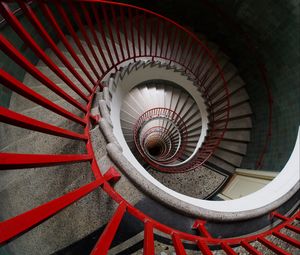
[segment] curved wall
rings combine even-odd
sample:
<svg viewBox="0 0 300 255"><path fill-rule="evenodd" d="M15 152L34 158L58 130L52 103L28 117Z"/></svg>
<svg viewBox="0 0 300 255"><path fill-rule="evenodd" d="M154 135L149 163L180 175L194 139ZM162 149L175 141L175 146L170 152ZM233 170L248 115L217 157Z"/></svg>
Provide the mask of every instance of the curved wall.
<svg viewBox="0 0 300 255"><path fill-rule="evenodd" d="M299 99L300 89L299 82L300 58L299 33L297 29L300 24L299 1L278 1L266 0L262 1L240 0L236 1L230 0L204 0L198 1L188 0L184 2L184 8L182 8L182 1L176 0L164 1L163 5L157 1L131 1L130 3L145 7L167 16L186 26L195 32L206 35L208 39L217 43L239 69L240 75L246 83L251 105L253 112L253 125L251 141L248 147L248 152L241 167L254 169L264 146L268 133L268 98L263 79L257 61L261 62L261 69L267 71L268 84L271 89L273 100L272 137L260 169L275 171L280 171L288 160L294 146L300 121L300 110Z"/></svg>

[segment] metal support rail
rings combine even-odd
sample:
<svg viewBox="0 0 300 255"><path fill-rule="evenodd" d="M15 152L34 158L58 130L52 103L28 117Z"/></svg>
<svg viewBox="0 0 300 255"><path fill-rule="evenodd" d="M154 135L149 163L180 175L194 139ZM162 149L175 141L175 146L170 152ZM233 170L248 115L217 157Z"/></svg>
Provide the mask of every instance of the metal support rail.
<svg viewBox="0 0 300 255"><path fill-rule="evenodd" d="M280 232L284 228L299 234L300 228L292 224L296 220L300 220L300 211L296 212L293 216L284 216L274 212L270 216L280 219L281 223L262 233L240 238L223 239L211 237L205 227L205 222L197 222L201 235L193 235L176 230L160 223L141 212L130 204L113 189L109 182L116 182L121 177L112 167L103 177L97 163L91 142L90 131L91 125L99 120L100 116L90 116L91 104L96 91L101 85L101 80L113 70L117 70L122 63L150 57L154 60L165 59L171 64L178 64L184 67L185 72L193 77L202 91L206 93L208 105L212 105L210 95L207 91L209 84L204 84L210 74L216 72L223 85L223 92L228 96L228 89L220 67L212 53L196 36L183 27L171 20L148 10L127 4L98 0L85 0L65 1L51 0L47 1L39 0L34 1L48 20L51 28L47 29L36 14L36 9L20 1L20 7L32 22L36 31L82 86L66 75L44 51L37 43L9 7L6 0L0 0L0 14L27 46L72 90L85 102L82 104L59 87L55 82L37 69L30 62L10 40L1 35L0 40L0 50L14 62L67 102L80 109L85 117L80 117L36 92L5 70L0 69L0 83L9 89L40 106L66 118L84 127L82 135L23 115L1 107L0 121L11 125L68 139L83 140L86 144L84 153L73 155L24 154L16 153L0 153L0 170L19 171L24 168L43 167L87 161L95 178L92 182L35 208L0 223L0 244L3 245L18 237L96 189L100 188L120 205L110 220L91 254L106 254L114 237L125 212L143 222L145 230L144 254L154 254L154 231L158 230L168 235L173 241L177 254L185 254L184 242L193 242L203 254L212 254L211 249L216 245L228 254L236 254L233 246L242 246L253 255L261 253L250 244L256 240L279 254L288 254L265 237L272 235L296 247L300 248L300 242ZM220 117L214 116L214 109L210 108L211 130L206 140L207 148L200 149L197 164L206 161L219 144L226 130L230 105L227 97L225 114ZM61 50L54 45L48 29L55 31L74 62L73 67ZM89 25L94 21L94 27L90 26L93 38L86 34L80 39L75 31L75 23L83 33L83 16ZM61 20L71 35L71 41L66 37L57 20ZM68 6L77 13L74 17L70 17L65 13ZM114 26L112 26L107 15L109 9L113 14ZM125 52L118 54L117 49L121 39ZM144 37L144 46L136 37L135 30ZM168 38L159 42L159 31ZM94 39L97 51L91 43ZM151 27L146 25L151 18ZM120 19L116 18L114 14L120 14ZM91 52L91 58L87 53L88 48ZM106 36L108 27L109 43ZM84 48L82 39L88 47ZM92 10L87 17L87 10ZM206 70L205 65L212 67ZM198 53L190 55L190 51ZM168 31L165 26L173 29ZM166 48L164 55L162 48ZM80 54L75 53L79 49ZM82 77L78 69L82 71Z"/></svg>

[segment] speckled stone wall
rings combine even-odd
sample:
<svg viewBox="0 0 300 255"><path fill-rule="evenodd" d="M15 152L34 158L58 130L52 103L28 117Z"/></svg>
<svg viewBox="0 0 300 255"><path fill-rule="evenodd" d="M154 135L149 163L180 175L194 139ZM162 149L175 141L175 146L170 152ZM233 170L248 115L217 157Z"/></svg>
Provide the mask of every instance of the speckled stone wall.
<svg viewBox="0 0 300 255"><path fill-rule="evenodd" d="M178 0L166 0L163 5L160 1L134 1L129 2L148 8L165 15L192 29L207 36L209 40L217 43L239 69L240 75L246 82L251 105L253 112L253 128L247 154L242 163L243 168L256 168L256 163L264 146L268 131L268 97L260 71L258 67L258 61L263 64L267 72L268 83L271 89L273 101L272 136L261 169L273 171L280 171L286 163L293 149L300 121L300 107L299 103L300 85L300 71L300 40L299 36L300 2L295 0L286 1L270 0L253 1L249 0L203 0L199 1L187 0L183 2ZM249 46L255 50L249 50Z"/></svg>

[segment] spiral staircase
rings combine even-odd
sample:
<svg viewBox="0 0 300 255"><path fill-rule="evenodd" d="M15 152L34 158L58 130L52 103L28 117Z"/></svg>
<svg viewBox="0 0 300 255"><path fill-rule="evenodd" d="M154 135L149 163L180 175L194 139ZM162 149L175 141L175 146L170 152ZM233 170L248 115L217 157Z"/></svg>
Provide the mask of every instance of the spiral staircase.
<svg viewBox="0 0 300 255"><path fill-rule="evenodd" d="M299 175L291 176L289 168L298 168L294 163L288 163L281 176L290 176L285 189L270 199L270 191L227 203L213 200L230 180L246 154L252 126L252 112L245 83L235 67L217 45L206 39L204 35L193 33L171 20L145 9L122 3L103 1L0 1L0 12L10 32L0 37L1 59L0 84L12 92L9 107L0 107L1 126L0 157L0 220L0 254L73 254L212 254L298 254L300 250L299 233ZM21 15L13 11L10 2L17 3ZM293 155L297 158L297 143ZM25 74L20 81L19 71ZM278 176L277 183L284 177Z"/></svg>

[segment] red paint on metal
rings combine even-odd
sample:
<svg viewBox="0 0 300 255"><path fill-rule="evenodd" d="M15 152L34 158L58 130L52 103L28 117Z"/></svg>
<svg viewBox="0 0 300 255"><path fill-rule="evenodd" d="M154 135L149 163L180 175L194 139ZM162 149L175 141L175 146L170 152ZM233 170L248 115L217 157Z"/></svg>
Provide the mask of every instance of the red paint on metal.
<svg viewBox="0 0 300 255"><path fill-rule="evenodd" d="M2 245L4 244L13 238L36 226L57 213L70 205L81 198L85 196L100 186L104 181L103 179L99 179L95 181L53 200L35 208L29 211L7 220L0 223L0 244Z"/></svg>
<svg viewBox="0 0 300 255"><path fill-rule="evenodd" d="M259 236L258 241L261 243L271 250L275 252L276 254L281 255L289 255L291 254L287 252L282 249L272 242L268 240L264 237L260 237Z"/></svg>
<svg viewBox="0 0 300 255"><path fill-rule="evenodd" d="M175 248L176 254L181 255L186 255L186 252L181 240L180 241L180 237L175 233L173 233L171 234L174 248Z"/></svg>
<svg viewBox="0 0 300 255"><path fill-rule="evenodd" d="M49 57L39 46L35 41L25 29L15 16L12 13L6 3L0 2L0 8L1 14L9 23L22 40L28 44L35 54L41 58L49 67L52 71L56 74L74 91L83 99L88 102L88 98L66 75Z"/></svg>
<svg viewBox="0 0 300 255"><path fill-rule="evenodd" d="M17 169L29 168L42 167L74 163L78 162L91 161L91 156L84 154L80 155L72 154L57 155L43 154L29 154L7 153L0 153L0 170Z"/></svg>
<svg viewBox="0 0 300 255"><path fill-rule="evenodd" d="M24 11L31 22L32 24L40 34L43 39L47 42L50 47L55 53L62 62L70 71L81 83L90 94L92 90L90 87L85 81L82 77L70 63L69 60L68 60L57 46L55 42L53 41L48 33L35 14L32 10L27 4L20 0L17 0L19 4Z"/></svg>
<svg viewBox="0 0 300 255"><path fill-rule="evenodd" d="M286 228L295 232L296 233L300 234L300 228L292 225L286 225Z"/></svg>
<svg viewBox="0 0 300 255"><path fill-rule="evenodd" d="M32 118L26 116L9 110L5 108L0 106L0 121L8 124L28 129L33 130L44 133L72 139L85 140L89 139L86 135L80 134L61 128L42 122Z"/></svg>
<svg viewBox="0 0 300 255"><path fill-rule="evenodd" d="M121 176L117 170L113 167L110 167L104 175L105 178L111 181L111 183L115 183L119 181L121 177Z"/></svg>
<svg viewBox="0 0 300 255"><path fill-rule="evenodd" d="M47 19L48 19L50 23L53 27L57 34L59 38L62 42L70 54L77 64L87 77L92 83L92 84L96 85L96 82L92 77L90 73L77 55L77 54L72 47L68 41L64 33L57 22L53 14L50 9L45 3L39 2L39 6Z"/></svg>
<svg viewBox="0 0 300 255"><path fill-rule="evenodd" d="M86 125L86 122L82 119L76 115L68 111L56 104L32 90L9 74L4 71L0 68L0 82L5 86L15 92L36 103L64 117L74 121L82 125Z"/></svg>
<svg viewBox="0 0 300 255"><path fill-rule="evenodd" d="M199 232L205 237L212 238L210 234L205 227L205 224L206 222L202 220L196 220L193 225L192 228L194 229L198 229Z"/></svg>
<svg viewBox="0 0 300 255"><path fill-rule="evenodd" d="M225 254L232 255L236 255L237 253L226 243L225 242L221 242L221 248L227 253Z"/></svg>
<svg viewBox="0 0 300 255"><path fill-rule="evenodd" d="M68 5L71 11L77 25L78 25L79 29L79 30L83 36L84 40L86 43L88 47L88 48L92 55L94 60L97 64L102 74L106 73L105 72L101 64L92 44L88 35L87 34L86 29L83 24L81 20L81 18L77 10L72 3L73 2L68 2ZM99 75L96 75L98 79L100 78L100 74L96 73ZM74 40L77 41L77 38ZM94 65L93 66L96 68Z"/></svg>
<svg viewBox="0 0 300 255"><path fill-rule="evenodd" d="M282 232L273 232L273 235L282 240L294 246L295 247L300 248L300 241L290 237L286 235L281 233Z"/></svg>
<svg viewBox="0 0 300 255"><path fill-rule="evenodd" d="M262 253L255 249L252 245L247 242L243 241L241 241L241 243L242 247L243 247L252 255L262 255Z"/></svg>
<svg viewBox="0 0 300 255"><path fill-rule="evenodd" d="M99 81L101 78L94 65L88 55L82 44L71 23L68 16L65 11L63 7L56 1L54 1L55 6L64 22L70 34L76 45L85 59L88 64Z"/></svg>
<svg viewBox="0 0 300 255"><path fill-rule="evenodd" d="M202 241L198 240L196 243L199 249L202 253L202 254L206 255L210 255L214 254L212 252L204 241Z"/></svg>
<svg viewBox="0 0 300 255"><path fill-rule="evenodd" d="M51 90L60 96L68 102L84 112L86 112L86 107L80 103L64 91L47 77L21 54L3 35L0 35L0 49L7 55L22 67L34 77L46 86Z"/></svg>
<svg viewBox="0 0 300 255"><path fill-rule="evenodd" d="M115 213L107 225L105 229L101 235L96 245L93 250L92 249L91 255L106 255L110 247L112 241L117 231L119 225L125 212L126 212L126 204L127 203L121 202L117 209Z"/></svg>
<svg viewBox="0 0 300 255"><path fill-rule="evenodd" d="M70 45L51 12L46 3L38 2L40 6L75 61L95 86L92 90L92 95L83 99L88 102L85 116L84 120L62 108L33 91L4 71L0 69L0 82L7 87L38 104L80 124L85 126L83 137L89 137L86 146L88 155L41 155L0 153L0 169L8 169L34 167L57 164L90 161L92 170L96 180L88 186L84 186L71 195L68 194L57 199L55 203L52 201L38 213L32 211L25 213L30 220L27 221L23 219L1 222L0 243L4 243L13 237L29 229L67 206L96 188L103 184L103 190L109 194L111 198L120 204L115 214L100 239L95 249L95 254L105 254L115 234L126 208L131 215L160 231L172 236L175 247L179 254L185 254L181 240L194 242L204 254L211 254L207 245L223 245L225 249L231 245L241 245L252 254L260 254L249 243L257 239L271 249L279 254L288 254L264 237L272 234L297 247L299 242L280 233L280 229L286 228L300 234L300 228L291 225L294 220L299 218L299 211L290 217L274 214L274 216L283 220L279 225L265 232L241 238L233 238L225 239L213 238L208 235L201 237L177 231L156 221L132 206L123 198L101 177L101 173L94 154L89 133L90 123L93 119L90 115L91 101L96 89L99 84L95 82ZM145 18L143 27L146 27L146 16L167 23L175 29L172 39L173 43L169 57L161 57L153 54L152 35L154 22L151 23L150 44L150 53L146 53L146 41L147 37L146 28L144 33L145 45L145 54L138 57L155 57L167 60L171 63L176 63L184 65L186 71L193 75L198 82L200 90L205 91L207 95L210 88L202 83L209 81L208 74L211 70L205 70L204 62L209 60L218 72L220 79L223 83L224 94L228 97L228 89L221 69L212 53L207 48L195 35L173 21L155 13L142 8L126 4L107 1L77 0L83 5L92 2L91 6L107 52L111 61L111 65L101 77L95 69L93 70L99 81L111 70L127 60L136 60L135 50L133 49L134 57L130 56L129 41L125 21L124 8L130 16L132 10L142 12ZM96 4L110 5L111 9L120 8L121 18L121 24L123 28L128 57L117 63L113 61L111 50L107 43L101 21L97 12ZM9 9L6 4L1 2L0 7L4 17L10 23L20 36L34 51L43 60L74 90L74 85L44 53L36 44ZM228 117L228 111L216 120L216 115L212 110L211 117L211 130L206 141L207 147L198 153L198 158L195 162L200 163L206 160L213 152L223 137L227 127ZM198 56L202 58L200 62L183 63L181 59L177 60L179 49L174 54L175 46L179 46L177 39L182 39L183 34L198 46ZM29 119L18 116L19 120L13 122L11 113L4 113L3 118L15 125L24 125L28 128L42 129L47 132L51 130L58 133L62 131L51 127L37 122L29 124ZM7 47L5 51L9 53L11 58L29 72L33 73L35 69L12 48L8 47L1 40L1 47ZM67 96L39 73L35 77L55 92L74 105L80 108L78 104ZM107 173L106 177L119 178L116 173ZM73 38L81 48L82 46L76 35L73 34ZM47 214L47 206L51 206L51 215ZM67 17L65 17L65 22L73 29ZM5 225L9 222L13 226L12 230ZM132 30L133 20L130 27L132 39L134 37ZM229 101L226 100L226 109L230 109ZM271 135L271 128L269 124L269 135ZM262 158L257 162L261 165ZM208 104L212 105L209 97ZM87 62L92 63L88 57ZM224 131L220 133L220 127ZM266 71L264 77L266 82ZM46 33L44 39L48 37ZM51 205L55 205L54 210Z"/></svg>
<svg viewBox="0 0 300 255"><path fill-rule="evenodd" d="M153 224L151 221L146 221L144 224L144 240L143 251L143 255L151 255L155 254L154 241Z"/></svg>

